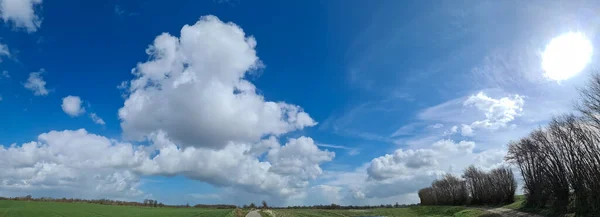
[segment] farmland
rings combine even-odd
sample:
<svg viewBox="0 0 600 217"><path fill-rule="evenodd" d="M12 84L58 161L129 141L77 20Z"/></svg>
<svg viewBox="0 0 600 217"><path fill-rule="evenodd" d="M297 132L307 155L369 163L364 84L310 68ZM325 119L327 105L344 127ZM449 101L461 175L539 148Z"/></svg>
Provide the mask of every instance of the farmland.
<svg viewBox="0 0 600 217"><path fill-rule="evenodd" d="M225 217L234 216L234 209L219 209L197 208L158 208L142 207L120 206L80 203L37 202L31 201L20 201L0 200L0 217L104 217L108 216L113 217L199 217Z"/></svg>
<svg viewBox="0 0 600 217"><path fill-rule="evenodd" d="M159 208L105 205L84 203L64 203L52 202L20 201L0 200L0 217L104 217L108 216L115 217L236 217L236 212L232 209L187 208L169 208L167 207ZM276 209L265 212L261 211L262 217L299 217L336 216L340 217L347 216L418 216L441 217L445 216L468 217L482 216L483 212L478 210L469 209L465 207L449 206L416 206L407 208L382 208L363 210L333 210L311 209ZM239 211L238 216L244 216L245 212Z"/></svg>

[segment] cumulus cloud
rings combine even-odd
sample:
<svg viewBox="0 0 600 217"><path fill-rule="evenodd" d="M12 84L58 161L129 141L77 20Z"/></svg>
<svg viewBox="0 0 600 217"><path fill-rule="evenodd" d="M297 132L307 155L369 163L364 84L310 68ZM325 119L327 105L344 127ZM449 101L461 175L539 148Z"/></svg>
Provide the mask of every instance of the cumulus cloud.
<svg viewBox="0 0 600 217"><path fill-rule="evenodd" d="M487 170L503 165L504 150L492 149L481 152L474 152L476 144L471 141L440 140L430 144L430 148L410 149L398 149L393 153L375 158L370 162L350 172L327 172L324 176L324 185L343 187L344 202L348 204L366 204L392 200L404 203L418 203L418 197L415 192L428 185L435 179L446 173L461 173L463 169L472 164L479 166Z"/></svg>
<svg viewBox="0 0 600 217"><path fill-rule="evenodd" d="M517 94L507 94L503 91L499 89L489 89L472 95L456 98L422 110L418 115L419 120L433 123L440 122L451 127L445 130L443 134L430 136L438 139L458 133L462 136L467 137L478 137L474 140L480 140L482 136L486 137L490 132L498 132L509 128L513 128L520 124L523 124L526 119L532 120L532 117L542 112L528 112L526 118L516 119L524 115L525 96ZM418 140L421 138L415 137L410 140ZM529 110L540 106L528 107ZM434 129L429 126L428 129ZM549 116L543 115L547 118Z"/></svg>
<svg viewBox="0 0 600 217"><path fill-rule="evenodd" d="M407 173L409 169L418 169L424 167L433 166L438 164L437 160L434 157L435 153L431 150L426 149L406 150L398 149L392 154L387 154L384 156L373 159L367 171L370 177L377 180L381 180L405 174Z"/></svg>
<svg viewBox="0 0 600 217"><path fill-rule="evenodd" d="M471 127L471 126L463 124L461 128L461 135L464 136L472 136L474 135L473 130Z"/></svg>
<svg viewBox="0 0 600 217"><path fill-rule="evenodd" d="M88 197L106 196L111 197L136 197L144 194L139 188L141 175L161 175L165 176L182 175L217 186L234 188L248 192L269 195L280 198L285 198L302 193L308 186L308 182L323 172L318 164L332 160L333 153L319 150L312 140L306 137L292 139L282 146L278 144L266 152L268 161L262 161L248 152L254 144L230 143L221 150L192 147L182 147L175 144L163 132L151 135L151 146L137 146L89 133L83 129L74 131L53 131L39 135L38 140L18 145L14 144L8 147L0 146L0 168L3 172L0 176L0 191L34 191L46 189L60 190L68 193L80 191L89 193Z"/></svg>
<svg viewBox="0 0 600 217"><path fill-rule="evenodd" d="M91 113L90 116L90 117L93 121L95 123L101 125L105 125L105 121L101 118L95 113Z"/></svg>
<svg viewBox="0 0 600 217"><path fill-rule="evenodd" d="M43 0L0 0L0 15L5 23L11 23L17 28L22 28L29 32L35 32L40 27L42 20L36 12L36 7L41 6Z"/></svg>
<svg viewBox="0 0 600 217"><path fill-rule="evenodd" d="M431 149L411 149L407 150L399 149L394 152L394 154L387 154L381 157L376 158L372 160L370 165L367 170L369 177L377 180L381 180L408 175L420 169L424 170L429 167L437 166L439 164L439 160L450 160L452 156L456 156L462 154L467 154L472 153L475 143L467 141L460 141L458 144L451 140L440 140L433 144Z"/></svg>
<svg viewBox="0 0 600 217"><path fill-rule="evenodd" d="M31 72L25 84L24 85L25 88L30 90L33 91L34 95L39 96L43 96L48 95L49 92L46 88L46 80L45 82L41 74L45 71L42 69L38 72Z"/></svg>
<svg viewBox="0 0 600 217"><path fill-rule="evenodd" d="M136 153L135 147L130 144L110 140L104 137L87 133L84 129L75 131L53 131L39 135L37 141L28 142L18 146L14 144L8 147L0 146L0 171L0 191L28 192L41 191L51 189L63 191L63 195L80 196L88 198L100 196L115 197L119 198L141 196L142 192L138 189L139 181L136 175L127 170L119 169L124 167L138 165L142 159Z"/></svg>
<svg viewBox="0 0 600 217"><path fill-rule="evenodd" d="M162 131L175 141L184 146L223 148L230 142L254 142L267 135L276 136L317 124L301 107L283 102L268 101L258 94L254 85L244 78L248 72L260 68L262 64L256 54L256 40L251 36L246 36L243 30L235 24L222 22L216 16L205 16L193 25L185 25L181 30L179 37L164 33L158 36L146 51L150 57L149 61L138 64L133 71L135 78L128 83L128 93L123 107L119 109L119 116L124 134L127 138L141 140L150 134Z"/></svg>
<svg viewBox="0 0 600 217"><path fill-rule="evenodd" d="M286 145L280 148L271 149L266 156L272 164L270 171L283 175L289 175L291 174L302 179L315 179L317 176L323 174L319 164L323 162L331 161L336 155L332 152L320 150L311 138L305 137L301 137L297 139L290 139Z"/></svg>
<svg viewBox="0 0 600 217"><path fill-rule="evenodd" d="M513 121L515 117L520 116L523 110L524 100L523 96L518 95L518 94L498 99L491 98L481 91L478 94L470 96L464 103L465 106L472 106L483 112L484 112L486 119L477 121L472 123L472 127L481 127L491 129L497 129L501 127L506 127L509 122Z"/></svg>
<svg viewBox="0 0 600 217"><path fill-rule="evenodd" d="M75 117L85 113L85 108L82 107L82 100L77 96L73 96L69 95L69 96L63 98L62 100L62 104L61 106L63 111L67 114L72 117Z"/></svg>
<svg viewBox="0 0 600 217"><path fill-rule="evenodd" d="M237 187L249 192L273 195L281 197L288 197L301 193L308 185L308 181L323 173L318 164L331 160L334 155L330 152L319 150L312 140L306 137L301 137L297 139L291 139L283 146L277 145L267 152L267 161L260 161L255 155L251 154L253 144L237 143L230 143L222 149L218 150L208 148L192 147L178 147L161 132L153 135L152 140L160 152L152 160L145 163L138 170L144 174L151 175L172 175L181 174L193 179L204 181L217 186Z"/></svg>
<svg viewBox="0 0 600 217"><path fill-rule="evenodd" d="M83 129L75 131L54 131L40 135L37 141L0 149L0 171L8 171L0 175L0 189L71 189L75 192L85 191L94 197L112 194L124 197L132 197L144 195L139 188L141 176L183 176L242 194L258 194L281 200L304 194L312 181L324 173L320 165L333 159L336 154L322 149L309 137L290 138L282 145L279 140L280 135L317 124L301 107L283 102L268 101L256 91L256 87L245 78L246 74L263 66L256 54L254 37L246 36L241 28L232 23L226 23L213 16L205 16L193 25L184 25L178 38L165 33L161 34L147 50L150 60L137 65L133 71L134 79L119 86L126 89L124 106L118 112L125 138L148 141L149 145L139 146L88 133ZM48 95L40 72L31 74L25 86L38 95ZM81 99L67 96L63 107L67 114L82 115ZM98 124L104 123L94 112L89 115Z"/></svg>

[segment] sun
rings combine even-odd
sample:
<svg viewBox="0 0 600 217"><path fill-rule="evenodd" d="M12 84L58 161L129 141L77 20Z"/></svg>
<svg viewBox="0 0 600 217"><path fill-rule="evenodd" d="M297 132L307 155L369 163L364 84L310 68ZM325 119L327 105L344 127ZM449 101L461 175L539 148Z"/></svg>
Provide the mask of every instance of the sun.
<svg viewBox="0 0 600 217"><path fill-rule="evenodd" d="M591 59L593 48L592 43L587 39L585 35L579 32L569 32L554 38L550 41L542 55L542 67L545 72L545 76L551 79L558 81L567 80L582 71Z"/></svg>

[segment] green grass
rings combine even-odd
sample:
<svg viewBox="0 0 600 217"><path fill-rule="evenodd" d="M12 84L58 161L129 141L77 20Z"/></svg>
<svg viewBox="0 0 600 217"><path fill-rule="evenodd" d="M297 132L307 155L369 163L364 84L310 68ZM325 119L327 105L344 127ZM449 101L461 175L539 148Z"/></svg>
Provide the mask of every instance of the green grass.
<svg viewBox="0 0 600 217"><path fill-rule="evenodd" d="M472 209L468 209L464 210L454 214L454 217L500 217L500 215L496 214L489 213L482 210Z"/></svg>
<svg viewBox="0 0 600 217"><path fill-rule="evenodd" d="M514 209L514 210L518 210L522 208L525 201L525 199L524 195L519 195L515 196L515 202L512 203L507 205L503 206L503 208Z"/></svg>
<svg viewBox="0 0 600 217"><path fill-rule="evenodd" d="M515 196L515 202L511 203L502 207L528 213L539 214L545 216L557 216L557 214L553 213L552 210L548 209L524 208L525 202L525 196L523 195L519 195ZM570 214L566 215L564 216L570 216L568 215Z"/></svg>
<svg viewBox="0 0 600 217"><path fill-rule="evenodd" d="M316 217L318 216L327 217L376 216L398 216L396 217L405 216L444 217L491 217L495 215L490 215L483 211L457 206L414 206L416 207L402 208L384 208L361 210L329 210L307 209L280 209L274 210L276 217Z"/></svg>
<svg viewBox="0 0 600 217"><path fill-rule="evenodd" d="M215 209L193 208L158 208L140 207L118 206L81 203L67 203L45 202L21 201L12 201L2 200L0 203L0 217L220 217L233 216L233 209Z"/></svg>
<svg viewBox="0 0 600 217"><path fill-rule="evenodd" d="M28 201L0 201L0 217L109 217L216 217L244 217L248 210L218 209L190 208L157 208L103 205L97 204L75 203L38 202ZM407 208L382 208L362 210L329 210L307 209L280 209L272 210L276 217L329 217L374 216L413 216L436 217L493 217L483 211L460 206L417 206ZM261 211L262 217L271 217L262 211Z"/></svg>

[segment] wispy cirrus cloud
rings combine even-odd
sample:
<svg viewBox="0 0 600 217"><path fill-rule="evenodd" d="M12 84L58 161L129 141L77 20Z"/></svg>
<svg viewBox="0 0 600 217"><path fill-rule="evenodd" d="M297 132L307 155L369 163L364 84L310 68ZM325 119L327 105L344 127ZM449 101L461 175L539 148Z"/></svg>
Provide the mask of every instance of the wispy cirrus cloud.
<svg viewBox="0 0 600 217"><path fill-rule="evenodd" d="M348 155L353 156L360 154L360 150L357 148L350 147L346 146L329 144L318 143L317 146L325 148L339 149L346 150L348 154Z"/></svg>

